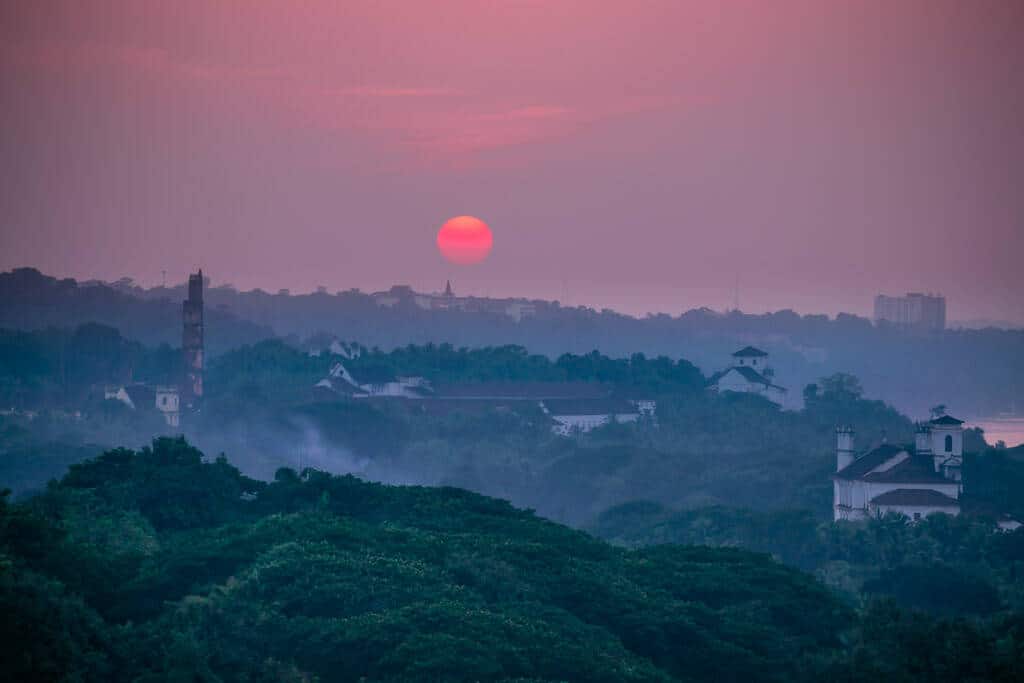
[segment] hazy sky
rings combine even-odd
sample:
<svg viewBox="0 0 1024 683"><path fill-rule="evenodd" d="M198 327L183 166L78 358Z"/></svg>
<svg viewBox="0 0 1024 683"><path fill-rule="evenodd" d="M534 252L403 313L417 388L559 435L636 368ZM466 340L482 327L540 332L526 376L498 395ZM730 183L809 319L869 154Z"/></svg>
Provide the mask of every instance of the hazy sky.
<svg viewBox="0 0 1024 683"><path fill-rule="evenodd" d="M738 278L741 308L868 312L875 292L938 291L948 296L951 319L1024 317L1024 2L811 2L557 1L483 2L215 2L58 2L5 0L0 12L0 269L32 264L53 275L111 279L127 274L146 284L180 281L195 267L242 288L377 289L399 282L431 291L451 277L457 293L539 296L639 312L730 305ZM477 214L494 230L494 251L482 266L450 266L437 254L434 234L447 217Z"/></svg>

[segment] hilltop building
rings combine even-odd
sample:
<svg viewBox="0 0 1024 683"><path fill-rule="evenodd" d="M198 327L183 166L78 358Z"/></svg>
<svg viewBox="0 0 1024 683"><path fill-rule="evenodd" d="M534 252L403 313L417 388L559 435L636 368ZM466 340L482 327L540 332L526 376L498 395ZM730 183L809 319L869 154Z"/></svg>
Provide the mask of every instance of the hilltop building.
<svg viewBox="0 0 1024 683"><path fill-rule="evenodd" d="M897 325L929 330L943 330L946 325L946 303L945 298L939 295L916 293L909 293L902 297L892 297L879 294L874 300L874 319L876 324L883 321Z"/></svg>
<svg viewBox="0 0 1024 683"><path fill-rule="evenodd" d="M196 409L203 396L204 348L203 274L201 268L198 273L190 275L188 281L188 297L182 305L183 327L182 350L183 356L183 378L181 390L181 401L187 409Z"/></svg>
<svg viewBox="0 0 1024 683"><path fill-rule="evenodd" d="M787 390L774 383L775 374L769 362L769 353L750 345L733 353L731 366L712 375L708 382L708 389L722 392L727 391L759 394L778 404L785 403Z"/></svg>
<svg viewBox="0 0 1024 683"><path fill-rule="evenodd" d="M104 390L104 399L119 401L133 410L146 411L154 410L159 412L168 427L176 428L180 426L180 414L179 391L177 387L169 386L159 386L153 387L140 383L135 384L107 386Z"/></svg>
<svg viewBox="0 0 1024 683"><path fill-rule="evenodd" d="M468 313L486 313L506 316L518 322L525 318L535 316L537 312L537 304L526 299L512 298L498 299L483 297L461 297L456 295L449 279L441 293L418 293L406 285L397 285L385 292L377 292L370 295L378 306L389 308L402 304L410 304L427 311L458 311Z"/></svg>
<svg viewBox="0 0 1024 683"><path fill-rule="evenodd" d="M328 375L314 386L314 396L321 400L336 400L341 397L359 399L401 399L433 414L444 414L450 411L481 411L518 406L535 406L550 419L552 433L565 436L580 434L613 422L633 423L645 417L655 420L656 400L630 400L613 397L609 386L594 382L490 381L434 385L424 377L398 377L381 368L360 368L350 371L340 359L332 367Z"/></svg>
<svg viewBox="0 0 1024 683"><path fill-rule="evenodd" d="M433 393L429 383L424 377L398 377L383 369L364 369L354 374L347 369L343 362L338 361L332 365L328 376L315 385L322 395L324 391L340 396L348 396L356 398L379 397L402 398L421 398Z"/></svg>
<svg viewBox="0 0 1024 683"><path fill-rule="evenodd" d="M608 397L606 398L588 398L576 399L570 398L542 400L539 407L553 420L552 430L556 435L569 436L578 433L584 433L611 423L629 423L638 421L642 416L654 417L654 401L632 401Z"/></svg>
<svg viewBox="0 0 1024 683"><path fill-rule="evenodd" d="M837 429L836 473L832 476L834 487L834 520L859 520L892 512L917 520L935 513L960 514L961 472L963 457L963 421L945 415L917 425L914 444L898 445L885 443L859 455L855 455L853 430L844 426Z"/></svg>

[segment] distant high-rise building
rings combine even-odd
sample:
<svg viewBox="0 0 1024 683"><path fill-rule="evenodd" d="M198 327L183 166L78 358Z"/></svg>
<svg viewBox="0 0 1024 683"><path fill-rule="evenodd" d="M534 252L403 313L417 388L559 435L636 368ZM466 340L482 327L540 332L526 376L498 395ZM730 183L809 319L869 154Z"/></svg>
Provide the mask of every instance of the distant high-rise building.
<svg viewBox="0 0 1024 683"><path fill-rule="evenodd" d="M196 408L203 395L204 341L203 288L203 276L201 268L196 274L190 274L188 282L188 297L183 303L183 338L182 342L183 360L183 379L181 399L186 408Z"/></svg>
<svg viewBox="0 0 1024 683"><path fill-rule="evenodd" d="M876 323L884 321L894 324L909 326L932 330L941 330L945 328L946 322L946 302L944 296L938 295L915 293L910 293L902 297L892 297L884 295L876 296L874 304L874 319Z"/></svg>

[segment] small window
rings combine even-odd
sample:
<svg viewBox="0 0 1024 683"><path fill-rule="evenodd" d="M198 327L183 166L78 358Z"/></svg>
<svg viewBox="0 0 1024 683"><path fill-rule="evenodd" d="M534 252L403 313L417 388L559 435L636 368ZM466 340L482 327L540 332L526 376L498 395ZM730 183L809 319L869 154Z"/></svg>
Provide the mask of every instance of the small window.
<svg viewBox="0 0 1024 683"><path fill-rule="evenodd" d="M945 435L945 452L952 452L953 448L953 437L950 435Z"/></svg>

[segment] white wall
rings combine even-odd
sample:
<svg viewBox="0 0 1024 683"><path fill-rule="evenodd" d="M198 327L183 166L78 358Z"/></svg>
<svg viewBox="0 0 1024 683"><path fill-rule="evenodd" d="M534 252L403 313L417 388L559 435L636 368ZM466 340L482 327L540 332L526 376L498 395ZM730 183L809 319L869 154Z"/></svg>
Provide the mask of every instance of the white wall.
<svg viewBox="0 0 1024 683"><path fill-rule="evenodd" d="M834 483L834 519L864 519L869 513L870 501L884 493L898 489L935 490L955 500L959 499L960 487L958 482L952 481L945 483L915 483L897 482L891 483L855 481L836 479Z"/></svg>
<svg viewBox="0 0 1024 683"><path fill-rule="evenodd" d="M568 435L577 431L586 432L609 423L613 418L617 422L628 423L637 421L641 415L635 413L604 415L551 415L557 424L551 428L554 433L562 435Z"/></svg>

